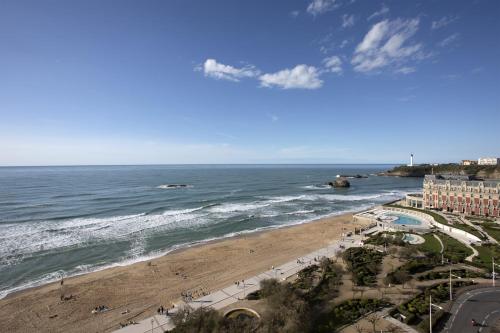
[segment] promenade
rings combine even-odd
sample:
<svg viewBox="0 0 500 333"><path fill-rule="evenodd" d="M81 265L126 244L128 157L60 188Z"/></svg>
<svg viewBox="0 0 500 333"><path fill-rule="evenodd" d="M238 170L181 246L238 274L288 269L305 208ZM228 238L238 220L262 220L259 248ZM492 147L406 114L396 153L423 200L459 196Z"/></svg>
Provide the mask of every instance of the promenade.
<svg viewBox="0 0 500 333"><path fill-rule="evenodd" d="M360 246L362 238L362 236L354 236L346 239L333 242L328 246L276 267L270 267L270 269L258 275L243 280L209 294L199 298L187 301L180 301L176 303L174 308L168 312L174 314L177 310L186 306L194 310L201 308L208 308L219 310L236 302L245 298L248 294L259 290L260 286L260 281L273 278L284 281L293 276L303 269L316 263L323 257L336 257L341 250L351 247ZM117 333L161 333L173 329L175 326L171 318L165 315L156 315L138 322L137 324L127 326L115 331Z"/></svg>

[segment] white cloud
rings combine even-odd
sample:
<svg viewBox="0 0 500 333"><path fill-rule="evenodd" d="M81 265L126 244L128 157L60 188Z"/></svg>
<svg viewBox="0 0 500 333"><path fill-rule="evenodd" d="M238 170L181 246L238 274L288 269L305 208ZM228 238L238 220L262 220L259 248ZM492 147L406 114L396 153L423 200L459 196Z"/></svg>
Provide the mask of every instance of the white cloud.
<svg viewBox="0 0 500 333"><path fill-rule="evenodd" d="M285 89L316 89L322 87L323 81L319 78L320 72L313 66L309 66L302 64L300 64L291 69L285 69L274 73L270 73L262 75L258 78L261 82L261 86L268 87L276 86Z"/></svg>
<svg viewBox="0 0 500 333"><path fill-rule="evenodd" d="M412 67L404 66L406 67L402 67L395 70L395 73L402 74L410 74L415 72L417 70L413 67Z"/></svg>
<svg viewBox="0 0 500 333"><path fill-rule="evenodd" d="M330 11L338 7L338 5L335 0L312 0L312 1L308 6L306 11L314 16Z"/></svg>
<svg viewBox="0 0 500 333"><path fill-rule="evenodd" d="M295 11L291 11L289 15L293 18L295 18L299 16L300 12L297 10L293 10Z"/></svg>
<svg viewBox="0 0 500 333"><path fill-rule="evenodd" d="M417 53L421 48L421 44L408 44L409 39L414 36L418 29L419 19L403 20L397 19L392 21L384 20L374 25L357 46L351 62L354 66L354 70L361 72L370 72L395 63L400 64L412 58L412 56L418 57Z"/></svg>
<svg viewBox="0 0 500 333"><path fill-rule="evenodd" d="M342 17L342 27L344 28L348 28L354 26L355 22L355 19L354 15L352 15L344 14Z"/></svg>
<svg viewBox="0 0 500 333"><path fill-rule="evenodd" d="M382 8L378 11L375 12L367 18L368 21L379 16L382 16L388 13L389 12L389 8L384 4L382 4Z"/></svg>
<svg viewBox="0 0 500 333"><path fill-rule="evenodd" d="M258 76L260 72L253 66L249 65L241 68L237 68L232 66L219 63L214 59L207 59L203 65L203 71L206 77L211 77L217 79L221 79L238 82L242 78L250 77L254 77Z"/></svg>
<svg viewBox="0 0 500 333"><path fill-rule="evenodd" d="M349 42L348 40L343 40L339 46L342 50Z"/></svg>
<svg viewBox="0 0 500 333"><path fill-rule="evenodd" d="M431 27L433 30L442 28L452 23L458 19L460 17L456 16L445 16L440 19L432 22Z"/></svg>
<svg viewBox="0 0 500 333"><path fill-rule="evenodd" d="M437 44L441 47L446 47L450 45L451 44L455 43L459 39L460 35L457 33L455 33L446 38Z"/></svg>
<svg viewBox="0 0 500 333"><path fill-rule="evenodd" d="M334 73L342 73L342 62L339 56L332 56L324 59L323 60L324 65L327 71Z"/></svg>

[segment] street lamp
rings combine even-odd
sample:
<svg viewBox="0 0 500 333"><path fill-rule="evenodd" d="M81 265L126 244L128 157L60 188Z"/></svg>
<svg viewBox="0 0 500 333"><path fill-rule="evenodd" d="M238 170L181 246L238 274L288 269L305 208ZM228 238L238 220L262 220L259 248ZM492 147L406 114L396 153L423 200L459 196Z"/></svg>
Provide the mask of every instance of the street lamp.
<svg viewBox="0 0 500 333"><path fill-rule="evenodd" d="M500 265L496 264L494 261L494 257L492 257L492 284L494 288L495 286L495 266L496 266L500 267Z"/></svg>
<svg viewBox="0 0 500 333"><path fill-rule="evenodd" d="M450 301L454 300L453 299L452 288L452 277L454 277L460 279L461 279L461 277L456 275L452 274L452 269L450 265L449 278L449 291Z"/></svg>
<svg viewBox="0 0 500 333"><path fill-rule="evenodd" d="M153 333L154 319L151 319L151 333Z"/></svg>
<svg viewBox="0 0 500 333"><path fill-rule="evenodd" d="M429 295L429 328L429 332L432 333L432 308L433 306L442 310L444 309L442 307L432 303L432 297L433 296Z"/></svg>

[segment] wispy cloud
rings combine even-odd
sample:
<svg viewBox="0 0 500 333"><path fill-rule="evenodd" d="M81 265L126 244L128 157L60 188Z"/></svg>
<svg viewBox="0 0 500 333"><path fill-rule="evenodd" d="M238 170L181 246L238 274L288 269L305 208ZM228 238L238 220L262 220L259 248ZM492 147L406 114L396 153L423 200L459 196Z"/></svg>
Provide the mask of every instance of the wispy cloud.
<svg viewBox="0 0 500 333"><path fill-rule="evenodd" d="M234 140L237 139L236 137L230 134L223 132L215 132L216 135L222 137L226 139Z"/></svg>
<svg viewBox="0 0 500 333"><path fill-rule="evenodd" d="M335 0L312 0L309 4L307 8L307 12L312 15L315 16L333 10L339 6L338 2Z"/></svg>
<svg viewBox="0 0 500 333"><path fill-rule="evenodd" d="M448 74L446 75L442 75L441 78L448 80L452 80L452 81L460 79L463 76L460 74Z"/></svg>
<svg viewBox="0 0 500 333"><path fill-rule="evenodd" d="M347 46L347 45L349 42L350 41L346 39L344 40L343 40L339 46L340 49L342 49Z"/></svg>
<svg viewBox="0 0 500 333"><path fill-rule="evenodd" d="M262 87L271 87L275 86L284 89L316 89L322 86L323 82L320 78L320 73L316 67L300 64L291 69L286 69L273 73L262 74L259 78Z"/></svg>
<svg viewBox="0 0 500 333"><path fill-rule="evenodd" d="M416 70L416 68L412 67L404 66L406 67L397 68L395 71L395 73L400 74L410 74L415 72Z"/></svg>
<svg viewBox="0 0 500 333"><path fill-rule="evenodd" d="M355 17L354 15L344 14L342 17L342 28L348 28L354 26L355 22Z"/></svg>
<svg viewBox="0 0 500 333"><path fill-rule="evenodd" d="M331 56L324 59L323 58L323 63L326 70L326 71L339 74L342 73L342 62L339 56Z"/></svg>
<svg viewBox="0 0 500 333"><path fill-rule="evenodd" d="M445 16L440 19L436 21L432 21L431 28L433 30L442 28L452 23L458 19L460 17L456 16Z"/></svg>
<svg viewBox="0 0 500 333"><path fill-rule="evenodd" d="M280 119L279 118L277 115L273 114L269 114L267 115L272 122L276 122Z"/></svg>
<svg viewBox="0 0 500 333"><path fill-rule="evenodd" d="M289 13L290 17L295 18L299 16L300 12L301 11L295 10L294 10Z"/></svg>
<svg viewBox="0 0 500 333"><path fill-rule="evenodd" d="M291 159L304 159L317 158L323 156L340 156L351 151L351 149L346 147L334 147L330 146L326 147L316 146L298 145L300 146L293 146L280 148L276 153L276 155L282 158Z"/></svg>
<svg viewBox="0 0 500 333"><path fill-rule="evenodd" d="M414 95L410 95L406 96L400 97L397 99L399 102L408 102L412 101L417 97Z"/></svg>
<svg viewBox="0 0 500 333"><path fill-rule="evenodd" d="M473 68L471 71L472 74L476 74L480 73L484 71L484 68L482 67L475 67L477 68Z"/></svg>
<svg viewBox="0 0 500 333"><path fill-rule="evenodd" d="M378 11L377 11L370 15L367 19L368 21L377 17L382 16L388 13L391 10L384 4L382 4L382 8Z"/></svg>
<svg viewBox="0 0 500 333"><path fill-rule="evenodd" d="M445 47L449 46L454 43L458 41L460 37L460 35L459 33L455 33L444 39L440 42L437 44L441 47Z"/></svg>
<svg viewBox="0 0 500 333"><path fill-rule="evenodd" d="M417 43L409 43L410 39L414 36L418 29L419 23L419 19L413 19L407 20L397 19L395 20L384 20L372 26L362 41L357 46L351 62L355 71L367 73L384 67L393 64L401 65L416 55L421 48L421 44Z"/></svg>
<svg viewBox="0 0 500 333"><path fill-rule="evenodd" d="M196 70L203 70L205 76L217 79L227 80L237 82L242 78L256 77L261 73L254 67L256 66L249 65L239 68L219 63L214 59L207 59L204 63L202 68L197 67Z"/></svg>

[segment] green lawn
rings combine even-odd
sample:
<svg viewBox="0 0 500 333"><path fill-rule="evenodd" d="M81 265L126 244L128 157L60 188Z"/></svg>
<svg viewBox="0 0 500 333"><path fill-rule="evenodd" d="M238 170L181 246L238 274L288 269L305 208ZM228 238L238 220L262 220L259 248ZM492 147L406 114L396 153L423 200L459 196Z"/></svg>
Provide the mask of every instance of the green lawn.
<svg viewBox="0 0 500 333"><path fill-rule="evenodd" d="M473 253L472 249L463 244L455 239L445 234L439 233L438 235L443 243L445 248L444 253L445 258L449 259L453 262L461 262L467 257Z"/></svg>
<svg viewBox="0 0 500 333"><path fill-rule="evenodd" d="M441 251L441 245L438 240L434 237L432 233L431 233L426 234L421 236L425 239L425 243L418 245L419 250L426 253L430 252L433 253L439 254Z"/></svg>
<svg viewBox="0 0 500 333"><path fill-rule="evenodd" d="M474 262L485 268L486 268L491 271L492 267L492 257L494 257L496 262L500 264L500 246L496 245L490 245L486 246L478 246L474 247L479 251L479 256L475 258L474 257Z"/></svg>
<svg viewBox="0 0 500 333"><path fill-rule="evenodd" d="M485 222L481 224L481 226L486 233L487 233L496 240L500 242L500 224L488 222Z"/></svg>

